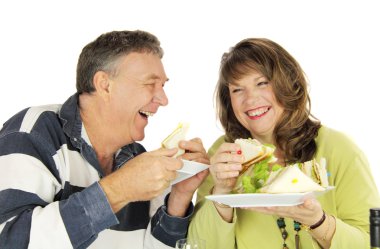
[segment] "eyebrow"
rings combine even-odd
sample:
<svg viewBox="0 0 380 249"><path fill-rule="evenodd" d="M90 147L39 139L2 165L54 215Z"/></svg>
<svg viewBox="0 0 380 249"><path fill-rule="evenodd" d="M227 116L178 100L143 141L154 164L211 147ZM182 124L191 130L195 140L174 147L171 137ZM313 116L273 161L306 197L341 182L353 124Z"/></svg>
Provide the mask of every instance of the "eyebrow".
<svg viewBox="0 0 380 249"><path fill-rule="evenodd" d="M253 79L253 81L256 81L254 82L261 80L263 78L268 81L268 80L264 75L260 75L262 76L259 76ZM228 84L228 85L239 86L241 86L237 83L235 82L231 82L229 83Z"/></svg>
<svg viewBox="0 0 380 249"><path fill-rule="evenodd" d="M147 76L147 79L161 80L161 76L160 78L159 76L155 74L151 74ZM169 80L169 78L167 78L163 81L168 82Z"/></svg>

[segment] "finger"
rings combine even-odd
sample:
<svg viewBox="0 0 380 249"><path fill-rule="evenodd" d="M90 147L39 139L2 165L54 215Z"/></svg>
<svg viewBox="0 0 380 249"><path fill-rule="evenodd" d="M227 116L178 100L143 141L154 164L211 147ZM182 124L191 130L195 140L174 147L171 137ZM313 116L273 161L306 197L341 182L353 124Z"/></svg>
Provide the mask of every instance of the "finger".
<svg viewBox="0 0 380 249"><path fill-rule="evenodd" d="M209 174L209 171L208 170L204 170L200 172L195 175L203 181Z"/></svg>
<svg viewBox="0 0 380 249"><path fill-rule="evenodd" d="M186 141L183 140L179 142L179 146L180 148L186 150L184 151L197 152L204 154L206 154L206 152L204 148L203 144L200 138L193 138L193 139Z"/></svg>
<svg viewBox="0 0 380 249"><path fill-rule="evenodd" d="M162 162L165 166L166 170L171 171L175 171L181 169L183 166L183 161L177 158L175 158L161 157Z"/></svg>
<svg viewBox="0 0 380 249"><path fill-rule="evenodd" d="M217 152L220 153L227 153L236 152L240 150L241 150L240 145L233 143L224 143L218 148Z"/></svg>
<svg viewBox="0 0 380 249"><path fill-rule="evenodd" d="M199 153L199 152L197 153L186 153L180 156L180 158L187 160L193 161L200 158L204 158L206 157L205 154Z"/></svg>
<svg viewBox="0 0 380 249"><path fill-rule="evenodd" d="M237 172L241 171L242 167L242 165L241 164L229 163L223 163L221 164L217 164L212 166L213 168L216 172L220 172L237 171Z"/></svg>
<svg viewBox="0 0 380 249"><path fill-rule="evenodd" d="M249 210L259 212L263 214L274 215L276 215L285 217L287 216L281 215L279 214L277 210L276 212L276 207L253 207L249 208Z"/></svg>
<svg viewBox="0 0 380 249"><path fill-rule="evenodd" d="M244 162L244 158L243 155L240 155L236 153L224 152L226 153L221 153L217 155L210 160L212 164L217 163L242 163Z"/></svg>
<svg viewBox="0 0 380 249"><path fill-rule="evenodd" d="M306 199L302 205L305 208L311 210L316 210L317 208L317 202L312 198L308 199Z"/></svg>
<svg viewBox="0 0 380 249"><path fill-rule="evenodd" d="M198 137L194 137L196 138L193 138L189 141L192 141L202 145L203 147L203 143L202 140Z"/></svg>
<svg viewBox="0 0 380 249"><path fill-rule="evenodd" d="M176 179L177 177L177 171L168 171L166 175L165 179L170 182Z"/></svg>
<svg viewBox="0 0 380 249"><path fill-rule="evenodd" d="M198 159L194 159L193 161L205 164L210 165L210 160L207 158L196 158Z"/></svg>
<svg viewBox="0 0 380 249"><path fill-rule="evenodd" d="M235 178L239 175L239 171L225 171L223 172L218 172L216 173L216 177L219 179L224 179Z"/></svg>
<svg viewBox="0 0 380 249"><path fill-rule="evenodd" d="M149 153L153 156L161 156L172 157L178 152L178 148L167 149L165 148L158 148L158 149L148 152Z"/></svg>

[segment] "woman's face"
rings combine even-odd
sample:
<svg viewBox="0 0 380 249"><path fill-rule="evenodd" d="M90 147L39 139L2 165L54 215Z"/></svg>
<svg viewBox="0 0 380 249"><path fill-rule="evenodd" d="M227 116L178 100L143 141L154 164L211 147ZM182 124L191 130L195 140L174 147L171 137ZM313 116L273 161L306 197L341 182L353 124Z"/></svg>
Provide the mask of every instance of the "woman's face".
<svg viewBox="0 0 380 249"><path fill-rule="evenodd" d="M282 106L277 102L272 88L272 84L260 73L253 71L237 81L229 83L229 90L231 98L232 107L235 115L241 124L250 131L251 135L263 143L270 143L274 144L273 137L273 132L276 125L284 110Z"/></svg>

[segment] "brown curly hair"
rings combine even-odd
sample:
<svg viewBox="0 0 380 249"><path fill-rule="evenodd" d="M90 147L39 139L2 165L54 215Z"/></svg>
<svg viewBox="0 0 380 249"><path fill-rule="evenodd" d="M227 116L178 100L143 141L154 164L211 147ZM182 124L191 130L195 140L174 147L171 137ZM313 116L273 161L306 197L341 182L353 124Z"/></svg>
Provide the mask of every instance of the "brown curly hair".
<svg viewBox="0 0 380 249"><path fill-rule="evenodd" d="M284 109L283 114L276 125L274 131L274 139L278 148L283 151L286 163L304 162L312 159L316 151L316 146L315 139L321 126L320 121L315 118L310 112L311 107L309 95L307 89L307 83L305 75L302 69L296 60L283 48L278 44L268 39L258 38L243 39L222 56L219 75L219 79L215 91L215 95L217 114L226 134L226 140L231 143L237 138L246 138L251 137L251 132L241 125L233 111L229 91L229 83L240 79L253 71L259 72L271 82L276 100Z"/></svg>

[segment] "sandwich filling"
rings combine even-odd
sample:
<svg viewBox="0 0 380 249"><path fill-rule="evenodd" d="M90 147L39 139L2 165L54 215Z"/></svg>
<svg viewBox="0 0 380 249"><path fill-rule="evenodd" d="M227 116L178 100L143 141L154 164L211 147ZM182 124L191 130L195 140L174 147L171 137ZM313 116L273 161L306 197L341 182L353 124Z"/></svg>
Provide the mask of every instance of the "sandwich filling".
<svg viewBox="0 0 380 249"><path fill-rule="evenodd" d="M263 145L258 140L252 139L238 139L234 142L240 144L242 152L245 158L242 171L241 171L232 193L297 193L313 191L324 191L329 184L328 183L325 158L322 158L318 164L315 159L302 163L297 163L284 167L275 163L277 159L273 154L275 147L272 145Z"/></svg>

